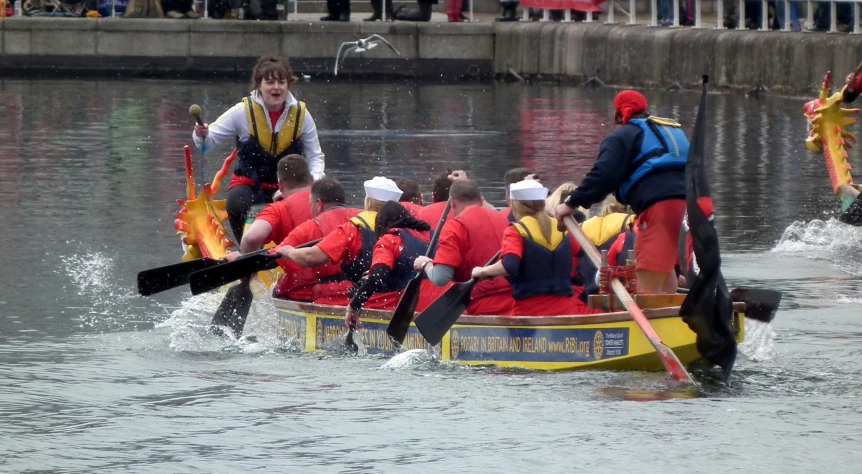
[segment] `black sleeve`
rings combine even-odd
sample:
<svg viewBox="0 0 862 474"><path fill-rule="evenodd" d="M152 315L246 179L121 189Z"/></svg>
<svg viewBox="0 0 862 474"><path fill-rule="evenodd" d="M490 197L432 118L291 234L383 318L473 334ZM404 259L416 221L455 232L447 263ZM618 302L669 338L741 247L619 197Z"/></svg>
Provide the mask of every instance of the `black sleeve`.
<svg viewBox="0 0 862 474"><path fill-rule="evenodd" d="M504 268L509 276L516 276L519 272L521 259L515 255L511 254L507 254L502 257L501 261Z"/></svg>
<svg viewBox="0 0 862 474"><path fill-rule="evenodd" d="M578 258L578 266L575 270L575 274L572 279L573 286L583 286L584 289L578 298L587 304L587 297L593 294L600 292L595 280L598 270L588 257L582 248L577 256Z"/></svg>
<svg viewBox="0 0 862 474"><path fill-rule="evenodd" d="M377 292L380 285L384 278L388 277L391 271L390 268L383 264L378 264L372 267L368 276L358 288L350 301L350 305L354 310L360 310L370 297Z"/></svg>
<svg viewBox="0 0 862 474"><path fill-rule="evenodd" d="M626 179L628 169L635 146L642 134L641 130L633 125L626 125L619 128L606 137L601 143L598 157L592 169L585 177L576 190L574 190L564 202L571 207L581 206L587 208L605 199L607 195L618 189Z"/></svg>

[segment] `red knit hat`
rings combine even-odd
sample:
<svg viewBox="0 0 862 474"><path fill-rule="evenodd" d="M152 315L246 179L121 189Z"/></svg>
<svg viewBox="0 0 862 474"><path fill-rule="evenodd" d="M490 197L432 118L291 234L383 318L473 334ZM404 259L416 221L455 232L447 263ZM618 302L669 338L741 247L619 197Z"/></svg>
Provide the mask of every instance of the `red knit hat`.
<svg viewBox="0 0 862 474"><path fill-rule="evenodd" d="M622 124L626 124L633 114L645 112L648 106L647 99L639 92L632 90L623 90L617 94L613 102L614 109L619 113L621 122Z"/></svg>

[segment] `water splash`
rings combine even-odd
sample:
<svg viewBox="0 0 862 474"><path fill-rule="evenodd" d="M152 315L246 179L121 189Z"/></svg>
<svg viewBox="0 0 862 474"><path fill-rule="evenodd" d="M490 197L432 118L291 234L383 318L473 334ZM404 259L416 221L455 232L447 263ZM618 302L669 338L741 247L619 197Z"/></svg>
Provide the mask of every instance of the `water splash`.
<svg viewBox="0 0 862 474"><path fill-rule="evenodd" d="M433 353L424 349L412 349L395 355L380 367L381 369L400 370L416 368L425 368L437 364L437 360Z"/></svg>
<svg viewBox="0 0 862 474"><path fill-rule="evenodd" d="M857 250L862 247L862 229L847 225L831 217L828 221L814 220L808 223L797 221L792 223L784 232L772 252L797 252L826 251L831 253L837 251Z"/></svg>
<svg viewBox="0 0 862 474"><path fill-rule="evenodd" d="M770 323L766 323L746 318L745 321L745 339L738 347L741 352L752 361L757 362L765 362L774 360L778 355L775 343L775 334Z"/></svg>
<svg viewBox="0 0 862 474"><path fill-rule="evenodd" d="M210 332L210 320L224 298L224 292L213 292L191 297L181 302L180 307L174 310L166 320L156 324L156 329L169 331L169 349L180 352L217 352L222 351L255 354L290 351L299 353L304 345L301 341L281 340L278 335L278 318L277 311L261 288L254 288L257 284L252 286L256 293L242 335L238 338L226 329L223 336Z"/></svg>
<svg viewBox="0 0 862 474"><path fill-rule="evenodd" d="M83 310L80 319L82 326L98 329L105 329L119 327L124 327L130 322L127 317L133 299L137 297L133 290L126 286L119 283L118 272L114 258L104 253L92 251L82 253L60 256L61 264L54 271L59 274L64 274L71 279L77 290L77 294L87 302L87 307L68 307L66 309Z"/></svg>

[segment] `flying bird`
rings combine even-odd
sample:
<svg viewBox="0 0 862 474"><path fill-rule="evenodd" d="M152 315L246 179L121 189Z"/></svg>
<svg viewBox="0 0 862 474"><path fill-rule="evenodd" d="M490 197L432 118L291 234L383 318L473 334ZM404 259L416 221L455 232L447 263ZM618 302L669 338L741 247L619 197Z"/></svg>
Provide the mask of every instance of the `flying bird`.
<svg viewBox="0 0 862 474"><path fill-rule="evenodd" d="M377 34L373 34L367 38L351 42L345 42L341 44L336 56L334 75L337 76L340 61L350 52L363 53L376 47L381 43L386 45L400 57L401 53L385 39Z"/></svg>

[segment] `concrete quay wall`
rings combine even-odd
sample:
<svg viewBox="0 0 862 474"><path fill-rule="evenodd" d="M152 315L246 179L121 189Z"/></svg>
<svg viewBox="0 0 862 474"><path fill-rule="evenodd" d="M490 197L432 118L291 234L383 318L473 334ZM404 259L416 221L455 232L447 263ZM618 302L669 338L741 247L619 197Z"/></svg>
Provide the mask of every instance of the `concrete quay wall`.
<svg viewBox="0 0 862 474"><path fill-rule="evenodd" d="M86 73L132 75L246 75L258 55L276 52L290 57L297 72L307 74L332 74L337 50L342 43L378 33L386 38L402 53L401 57L382 45L360 56L351 53L338 71L340 76L389 76L439 78L500 76L512 71L526 78L580 82L598 72L598 77L610 86L667 87L675 83L696 88L702 73L711 73L712 83L720 87L746 89L763 86L780 93L807 93L818 88L824 73L831 69L840 79L862 59L862 35L784 33L681 28L677 29L598 24L538 22L450 24L443 22L413 23L329 23L304 21L262 22L126 19L10 18L0 20L0 74L56 73L65 75Z"/></svg>

